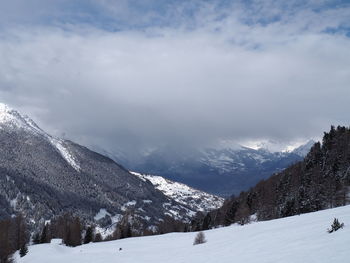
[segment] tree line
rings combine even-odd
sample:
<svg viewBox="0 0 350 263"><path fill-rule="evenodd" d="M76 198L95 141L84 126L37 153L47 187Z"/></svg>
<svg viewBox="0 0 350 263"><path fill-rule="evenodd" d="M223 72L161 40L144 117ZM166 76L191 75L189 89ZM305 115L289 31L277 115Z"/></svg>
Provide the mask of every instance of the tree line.
<svg viewBox="0 0 350 263"><path fill-rule="evenodd" d="M84 225L78 217L67 214L53 218L50 222L44 225L41 231L33 234L33 243L48 243L53 238L60 238L68 246L77 246L83 243L96 242L148 235L163 234L171 232L184 232L205 230L223 225L227 226L233 223L245 224L250 221L253 215L257 220L267 220L300 214L343 205L350 203L347 195L350 184L350 128L340 126L336 128L332 126L330 131L324 134L322 143L315 143L303 161L297 163L259 183L248 191L242 192L239 196L230 198L225 201L222 207L206 214L199 213L195 219L189 224L177 220L166 215L156 227L143 229L143 225L133 211L127 211L114 227L114 231L109 235L103 238L101 234L96 232L93 225ZM27 232L22 216L13 219L2 222L1 226L9 231L1 231L1 240L12 239L0 251L7 251L8 254L21 248L28 240L28 234L22 234Z"/></svg>
<svg viewBox="0 0 350 263"><path fill-rule="evenodd" d="M48 221L38 230L31 234L25 218L20 214L14 218L11 218L0 221L0 263L9 263L13 261L11 256L14 252L19 250L21 256L25 256L28 251L28 243L37 244L50 243L54 238L62 239L63 244L73 247L92 242L97 242L121 239L130 237L154 235L172 232L188 232L188 224L174 219L169 216L165 216L164 219L160 220L159 224L153 228L149 228L143 229L142 225L132 211L127 211L119 221L114 226L114 230L111 234L104 237L100 233L96 231L95 225L85 223L78 217L68 213L55 217Z"/></svg>
<svg viewBox="0 0 350 263"><path fill-rule="evenodd" d="M19 250L21 256L24 256L28 250L27 245L29 241L29 231L27 230L27 226L24 217L20 214L15 217L7 219L0 221L0 263L8 263L12 262L12 255L15 251Z"/></svg>
<svg viewBox="0 0 350 263"><path fill-rule="evenodd" d="M338 126L336 129L333 125L329 132L324 133L322 144L319 142L315 143L304 160L294 164L281 172L271 176L269 179L260 181L256 186L247 191L243 192L238 196L234 196L225 201L222 207L206 214L199 215L191 224L191 230L204 230L216 227L222 225L229 225L233 223L245 224L253 217L259 220L267 220L296 215L349 204L348 194L350 183L350 128Z"/></svg>
<svg viewBox="0 0 350 263"><path fill-rule="evenodd" d="M347 196L350 185L350 128L340 126L336 128L332 126L330 131L324 134L322 143L315 143L303 161L297 163L261 182L249 190L226 200L221 208L205 214L198 213L197 217L189 224L177 220L166 215L155 227L145 229L133 211L127 211L114 227L113 233L105 237L95 231L95 226L84 222L77 217L70 214L61 215L53 218L31 237L25 219L22 215L0 221L0 263L6 263L11 262L11 254L19 250L22 257L28 252L27 245L30 240L35 244L50 242L52 238L60 238L65 245L74 247L85 243L119 239L138 236L161 234L172 232L182 232L206 230L215 227L235 223L246 224L253 216L258 220L266 220L295 215L348 204L350 201Z"/></svg>

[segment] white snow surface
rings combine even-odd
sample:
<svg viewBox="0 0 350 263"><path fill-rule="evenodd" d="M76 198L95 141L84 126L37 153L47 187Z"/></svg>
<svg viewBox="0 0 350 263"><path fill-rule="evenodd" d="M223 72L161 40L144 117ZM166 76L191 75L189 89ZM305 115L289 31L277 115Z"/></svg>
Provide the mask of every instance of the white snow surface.
<svg viewBox="0 0 350 263"><path fill-rule="evenodd" d="M22 258L16 257L18 263L59 263L63 262L86 263L115 263L159 263L163 262L172 263L212 263L216 262L225 263L237 262L242 263L309 263L313 262L322 263L340 263L349 262L350 258L349 244L350 240L350 206L349 206L275 220L254 223L242 226L236 225L204 231L207 243L193 246L193 241L196 233L174 233L156 236L131 238L107 242L93 243L73 248L66 247L58 242L30 246L28 254ZM344 228L330 234L327 231L335 217L345 224Z"/></svg>
<svg viewBox="0 0 350 263"><path fill-rule="evenodd" d="M108 213L106 209L102 208L101 208L97 214L95 215L94 220L97 221L107 216L108 214L110 217L110 213Z"/></svg>
<svg viewBox="0 0 350 263"><path fill-rule="evenodd" d="M124 204L121 208L122 211L126 211L127 209L136 205L137 203L137 201L135 200L131 200L133 201L129 201Z"/></svg>
<svg viewBox="0 0 350 263"><path fill-rule="evenodd" d="M183 205L188 206L191 210L196 211L201 211L203 212L212 210L221 207L224 201L224 199L220 197L192 188L184 184L172 181L164 178L160 176L150 175L146 175L134 172L130 172L143 180L148 180L159 190L165 195L170 198Z"/></svg>
<svg viewBox="0 0 350 263"><path fill-rule="evenodd" d="M2 127L1 128L5 126L13 128L20 128L32 131L33 133L37 133L44 134L45 132L40 129L28 116L20 114L20 113L12 109L8 106L6 104L0 103L0 123Z"/></svg>
<svg viewBox="0 0 350 263"><path fill-rule="evenodd" d="M309 152L311 148L315 143L315 141L313 140L309 140L308 142L300 146L292 151L294 153L302 157L305 157Z"/></svg>
<svg viewBox="0 0 350 263"><path fill-rule="evenodd" d="M6 104L0 103L0 129L7 127L13 129L23 129L34 134L40 135L46 138L56 149L61 155L75 170L79 171L80 167L74 156L64 144L64 140L54 137L48 134L37 126L34 121L27 116L22 114L17 111L12 109L8 106Z"/></svg>
<svg viewBox="0 0 350 263"><path fill-rule="evenodd" d="M72 153L65 147L64 142L63 140L56 138L50 136L50 141L56 148L60 153L62 156L75 170L80 171L81 168L75 159Z"/></svg>

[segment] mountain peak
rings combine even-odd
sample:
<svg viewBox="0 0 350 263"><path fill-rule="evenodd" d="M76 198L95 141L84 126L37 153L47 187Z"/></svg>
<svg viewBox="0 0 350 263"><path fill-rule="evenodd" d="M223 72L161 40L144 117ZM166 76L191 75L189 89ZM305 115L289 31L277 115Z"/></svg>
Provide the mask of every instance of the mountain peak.
<svg viewBox="0 0 350 263"><path fill-rule="evenodd" d="M0 102L0 112L7 111L5 110L9 109L8 105L5 104Z"/></svg>
<svg viewBox="0 0 350 263"><path fill-rule="evenodd" d="M296 154L302 157L305 157L308 153L313 145L315 144L315 141L311 139L311 140L308 141L304 144L296 148L291 152L295 154Z"/></svg>
<svg viewBox="0 0 350 263"><path fill-rule="evenodd" d="M31 119L26 115L24 115L15 110L11 108L7 105L3 103L0 103L0 129L20 130L24 130L29 133L37 135L42 136L51 143L62 156L75 170L79 171L80 167L73 155L67 148L65 145L64 140L55 137L48 134L44 131Z"/></svg>
<svg viewBox="0 0 350 263"><path fill-rule="evenodd" d="M156 225L166 213L179 220L184 218L188 221L195 212L180 204L164 195L149 183L137 178L122 167L108 158L91 151L87 148L70 141L54 137L42 130L28 117L4 104L0 104L0 167L7 176L0 176L0 189L1 217L10 216L16 212L21 212L29 219L34 228L64 211L77 215L85 220L98 223L102 227L114 227L120 217L129 209L134 209L139 221L146 226ZM95 215L104 211L103 219Z"/></svg>
<svg viewBox="0 0 350 263"><path fill-rule="evenodd" d="M7 105L3 103L0 103L0 123L5 123L11 121L13 119L13 115L11 114L13 110Z"/></svg>
<svg viewBox="0 0 350 263"><path fill-rule="evenodd" d="M35 133L44 133L36 124L36 123L27 116L22 114L3 103L0 103L0 125L4 126L5 125L14 128L20 128L28 130L30 130Z"/></svg>

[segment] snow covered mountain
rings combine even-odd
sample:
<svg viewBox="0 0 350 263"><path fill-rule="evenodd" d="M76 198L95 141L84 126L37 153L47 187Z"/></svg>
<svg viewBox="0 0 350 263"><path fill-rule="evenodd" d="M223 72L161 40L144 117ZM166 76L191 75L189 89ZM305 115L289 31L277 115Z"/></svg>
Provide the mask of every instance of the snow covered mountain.
<svg viewBox="0 0 350 263"><path fill-rule="evenodd" d="M192 188L184 184L172 181L159 176L150 175L146 175L134 172L130 172L145 181L148 180L159 190L166 196L183 205L195 212L199 211L202 212L207 212L218 208L222 206L224 199L220 197Z"/></svg>
<svg viewBox="0 0 350 263"><path fill-rule="evenodd" d="M0 105L0 218L8 217L17 212L21 212L29 218L33 224L41 224L56 215L69 212L89 222L94 222L101 226L107 226L114 223L127 211L132 211L141 223L147 225L154 225L167 214L177 219L188 219L195 212L176 202L158 190L148 181L143 180L131 174L121 166L109 158L92 151L73 142L51 136L37 126L29 117L25 116L3 104Z"/></svg>
<svg viewBox="0 0 350 263"><path fill-rule="evenodd" d="M309 152L311 148L316 142L313 140L308 141L306 144L305 144L298 147L291 152L298 155L301 157L305 157Z"/></svg>
<svg viewBox="0 0 350 263"><path fill-rule="evenodd" d="M208 229L223 225L228 225L237 222L244 223L249 221L249 217L253 215L260 221L296 215L344 205L350 204L349 194L350 188L350 169L349 165L350 155L350 128L339 126L336 128L332 126L330 132L325 132L322 141L322 146L320 142L315 143L305 158L301 161L292 165L267 179L260 182L253 187L237 196L227 199L222 207L208 213L202 218L197 217L192 223L194 230L199 230Z"/></svg>
<svg viewBox="0 0 350 263"><path fill-rule="evenodd" d="M52 145L61 155L66 161L69 164L76 170L79 171L80 167L73 156L69 151L64 141L58 138L51 136L42 130L27 116L23 115L7 106L6 104L0 103L0 129L7 131L22 130L33 135L40 136L44 138L49 141Z"/></svg>
<svg viewBox="0 0 350 263"><path fill-rule="evenodd" d="M229 146L225 147L216 147L200 149L195 149L191 151L176 151L167 147L156 149L147 153L141 157L131 158L127 161L125 156L121 159L113 154L108 155L113 159L118 161L130 170L146 174L150 174L159 175L168 179L186 184L197 189L213 194L227 197L248 189L261 180L269 177L273 174L282 170L292 164L302 159L314 143L311 141L299 148L294 152L271 152L265 149L253 149L237 145L233 147Z"/></svg>
<svg viewBox="0 0 350 263"><path fill-rule="evenodd" d="M19 263L45 263L49 261L53 263L70 262L81 263L85 262L104 263L114 262L133 263L141 262L146 263L165 262L170 263L187 262L196 263L211 262L229 263L233 262L256 263L269 263L273 262L286 263L302 263L306 262L329 263L343 263L349 261L350 254L349 250L350 234L350 206L343 207L275 220L254 223L242 226L236 225L204 231L207 242L196 246L192 245L196 233L174 233L162 235L123 239L109 242L92 243L73 248L60 245L60 240L55 240L50 244L42 244L29 247L29 253L21 259L17 253L15 260ZM340 222L344 222L346 227L330 234L327 231L334 218L338 218Z"/></svg>

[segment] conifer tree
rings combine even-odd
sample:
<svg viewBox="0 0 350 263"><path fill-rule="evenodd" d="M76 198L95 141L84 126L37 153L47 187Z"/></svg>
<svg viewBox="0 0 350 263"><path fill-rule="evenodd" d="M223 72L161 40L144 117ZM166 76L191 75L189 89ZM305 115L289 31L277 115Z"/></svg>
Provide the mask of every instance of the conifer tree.
<svg viewBox="0 0 350 263"><path fill-rule="evenodd" d="M19 252L21 257L24 257L28 252L28 248L26 243L22 245Z"/></svg>
<svg viewBox="0 0 350 263"><path fill-rule="evenodd" d="M40 243L49 243L51 239L49 233L49 224L45 224L45 225L42 231L40 238Z"/></svg>
<svg viewBox="0 0 350 263"><path fill-rule="evenodd" d="M93 228L90 226L89 226L86 231L85 237L84 240L84 244L87 244L93 241L94 240L93 233Z"/></svg>
<svg viewBox="0 0 350 263"><path fill-rule="evenodd" d="M33 236L32 240L33 244L39 244L41 240L40 235L39 233L35 233Z"/></svg>
<svg viewBox="0 0 350 263"><path fill-rule="evenodd" d="M24 217L23 218L22 214L19 214L16 218L14 223L15 223L16 234L15 239L16 243L15 245L15 249L18 250L25 246L26 246L26 244L29 240L29 233L28 233Z"/></svg>
<svg viewBox="0 0 350 263"><path fill-rule="evenodd" d="M94 238L94 241L92 242L99 242L103 241L102 235L99 233L97 233Z"/></svg>

